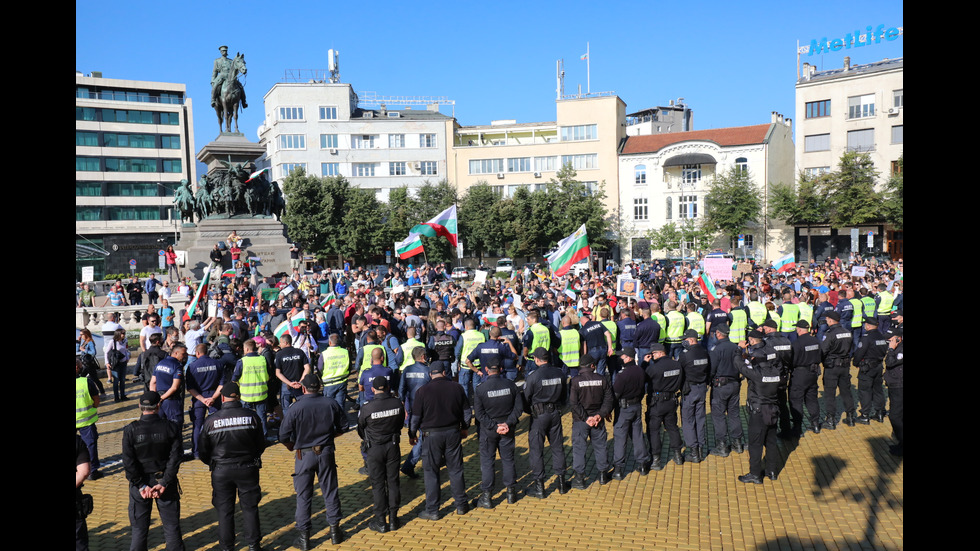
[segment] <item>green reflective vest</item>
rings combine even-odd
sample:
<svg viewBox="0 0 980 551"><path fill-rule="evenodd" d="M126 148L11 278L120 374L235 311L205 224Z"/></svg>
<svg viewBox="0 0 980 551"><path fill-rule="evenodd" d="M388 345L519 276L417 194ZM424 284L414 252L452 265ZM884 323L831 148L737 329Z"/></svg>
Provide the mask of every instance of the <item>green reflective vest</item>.
<svg viewBox="0 0 980 551"><path fill-rule="evenodd" d="M666 341L672 344L679 343L683 340L684 324L684 316L675 310L671 310L666 317L668 323Z"/></svg>
<svg viewBox="0 0 980 551"><path fill-rule="evenodd" d="M662 313L658 312L652 314L651 317L656 320L659 325L661 329L660 333L656 342L663 343L667 336L666 325L667 327L667 319Z"/></svg>
<svg viewBox="0 0 980 551"><path fill-rule="evenodd" d="M851 324L851 328L858 328L862 327L863 323L863 306L860 300L855 298L851 298L853 299L848 299L851 304L853 308L853 316Z"/></svg>
<svg viewBox="0 0 980 551"><path fill-rule="evenodd" d="M768 317L774 321L776 325L778 331L781 326L781 318L779 314L778 314L776 310L767 311Z"/></svg>
<svg viewBox="0 0 980 551"><path fill-rule="evenodd" d="M878 296L880 300L878 307L878 315L883 316L891 315L894 302L894 295L890 292L886 290L879 293Z"/></svg>
<svg viewBox="0 0 980 551"><path fill-rule="evenodd" d="M778 327L780 332L794 332L796 325L800 318L801 309L799 304L784 302L782 305L783 312L780 318Z"/></svg>
<svg viewBox="0 0 980 551"><path fill-rule="evenodd" d="M704 317L699 312L689 312L686 317L687 317L689 328L695 330L700 338L704 336L706 331L706 325Z"/></svg>
<svg viewBox="0 0 980 551"><path fill-rule="evenodd" d="M734 343L737 343L746 339L747 316L744 310L739 309L731 311L732 321L730 328L729 340Z"/></svg>
<svg viewBox="0 0 980 551"><path fill-rule="evenodd" d="M268 380L269 376L266 362L263 356L258 355L256 356L243 356L241 359L243 366L241 377L238 382L241 390L241 398L243 402L257 403L265 401L268 396Z"/></svg>
<svg viewBox="0 0 980 551"><path fill-rule="evenodd" d="M756 325L760 325L765 322L767 314L767 309L760 301L752 301L748 303L749 316Z"/></svg>
<svg viewBox="0 0 980 551"><path fill-rule="evenodd" d="M388 366L387 351L383 346L375 344L366 344L361 348L364 351L361 364L358 370L362 371L369 369L372 363L372 351L377 348L382 350L383 356L382 365Z"/></svg>
<svg viewBox="0 0 980 551"><path fill-rule="evenodd" d="M349 353L345 348L338 346L329 346L322 356L323 364L323 371L321 377L324 386L330 386L346 382L350 373L350 358Z"/></svg>
<svg viewBox="0 0 980 551"><path fill-rule="evenodd" d="M805 320L812 328L813 324L813 309L812 305L802 302L797 305L799 309L799 320Z"/></svg>
<svg viewBox="0 0 980 551"><path fill-rule="evenodd" d="M76 377L76 429L92 425L98 420L98 416L97 409L94 404L94 401L90 394L88 386L88 377Z"/></svg>
<svg viewBox="0 0 980 551"><path fill-rule="evenodd" d="M563 329L559 332L561 339L561 343L559 349L559 354L562 361L567 367L578 367L580 363L581 345L579 332L574 329Z"/></svg>
<svg viewBox="0 0 980 551"><path fill-rule="evenodd" d="M610 334L612 343L614 349L618 347L617 341L618 335L618 325L614 322L610 320L605 320L601 322L602 324Z"/></svg>
<svg viewBox="0 0 980 551"><path fill-rule="evenodd" d="M477 346L482 343L486 342L486 337L480 332L476 330L467 330L462 333L461 338L463 343L459 360L460 362L464 362ZM479 357L472 361L474 367L480 367L480 362Z"/></svg>
<svg viewBox="0 0 980 551"><path fill-rule="evenodd" d="M415 348L424 347L425 345L416 339L412 338L402 344L402 350L404 355L403 360L400 366L402 370L415 363L412 352Z"/></svg>
<svg viewBox="0 0 980 551"><path fill-rule="evenodd" d="M874 300L870 297L861 297L861 302L863 306L863 314L865 318L875 317L875 308L876 306Z"/></svg>
<svg viewBox="0 0 980 551"><path fill-rule="evenodd" d="M528 328L532 333L532 342L528 352L528 358L531 358L534 351L540 347L550 351L550 332L547 327L540 323L535 323Z"/></svg>

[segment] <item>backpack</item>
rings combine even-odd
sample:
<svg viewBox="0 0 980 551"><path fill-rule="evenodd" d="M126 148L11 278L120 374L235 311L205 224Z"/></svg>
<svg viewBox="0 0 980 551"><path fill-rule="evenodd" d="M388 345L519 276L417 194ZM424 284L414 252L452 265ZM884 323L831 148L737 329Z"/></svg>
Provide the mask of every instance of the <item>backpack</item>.
<svg viewBox="0 0 980 551"><path fill-rule="evenodd" d="M123 371L126 366L126 361L125 356L113 343L113 347L106 354L107 363L109 364L110 371Z"/></svg>

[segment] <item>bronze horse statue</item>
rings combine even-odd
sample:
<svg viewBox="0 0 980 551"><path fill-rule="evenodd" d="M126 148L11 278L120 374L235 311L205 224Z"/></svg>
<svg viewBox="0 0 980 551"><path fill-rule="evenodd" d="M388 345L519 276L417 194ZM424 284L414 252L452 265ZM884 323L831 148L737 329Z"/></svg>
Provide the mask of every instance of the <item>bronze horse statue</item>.
<svg viewBox="0 0 980 551"><path fill-rule="evenodd" d="M222 131L222 122L224 122L225 132L231 132L231 123L234 118L235 132L239 132L237 121L239 109L243 95L242 85L238 80L238 74L246 75L247 71L244 54L237 53L231 64L231 70L225 74L218 97L218 102L215 108L219 124L219 131Z"/></svg>

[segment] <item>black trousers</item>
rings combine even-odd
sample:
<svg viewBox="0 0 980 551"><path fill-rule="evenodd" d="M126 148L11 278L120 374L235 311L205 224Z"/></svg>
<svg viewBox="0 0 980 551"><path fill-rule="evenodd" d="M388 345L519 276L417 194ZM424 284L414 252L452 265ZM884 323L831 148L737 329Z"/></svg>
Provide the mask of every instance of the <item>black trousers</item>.
<svg viewBox="0 0 980 551"><path fill-rule="evenodd" d="M824 401L826 417L835 423L838 419L838 413L836 397L837 392L840 392L842 402L846 413L854 414L855 410L854 400L851 388L851 378L849 368L845 366L843 367L829 368L825 366L823 379L824 389Z"/></svg>
<svg viewBox="0 0 980 551"><path fill-rule="evenodd" d="M720 386L711 386L711 415L714 428L714 437L716 443L724 441L730 444L733 439L743 439L743 431L739 413L740 389L740 382L733 382Z"/></svg>
<svg viewBox="0 0 980 551"><path fill-rule="evenodd" d="M509 431L506 435L496 433L496 426L488 427L480 427L480 460L482 477L481 482L481 492L486 493L492 493L495 479L494 463L498 450L500 455L502 467L502 479L505 489L513 486L516 481L515 446L514 430Z"/></svg>
<svg viewBox="0 0 980 551"><path fill-rule="evenodd" d="M861 407L861 414L866 417L870 417L874 413L885 411L885 400L883 384L883 374L881 366L879 365L875 367L861 368L858 375L858 390Z"/></svg>
<svg viewBox="0 0 980 551"><path fill-rule="evenodd" d="M182 539L182 531L180 525L180 504L178 487L176 483L168 487L160 498L154 499L144 499L140 494L139 488L130 485L129 515L132 533L131 551L146 551L151 511L155 500L163 526L167 551L181 551L185 549Z"/></svg>
<svg viewBox="0 0 980 551"><path fill-rule="evenodd" d="M462 448L460 430L455 429L442 431L423 431L423 441L422 458L424 469L424 480L426 492L425 507L428 513L437 514L441 500L441 492L440 466L445 462L455 503L458 508L467 502L462 461Z"/></svg>
<svg viewBox="0 0 980 551"><path fill-rule="evenodd" d="M899 446L904 447L904 396L903 387L892 387L890 386L888 390L890 403L889 414L889 419L892 425Z"/></svg>
<svg viewBox="0 0 980 551"><path fill-rule="evenodd" d="M560 411L546 412L532 419L528 434L529 444L529 460L532 472L532 479L536 481L543 481L545 477L543 456L544 450L544 442L546 437L551 448L553 469L555 475L563 475L567 467L563 446L563 432Z"/></svg>
<svg viewBox="0 0 980 551"><path fill-rule="evenodd" d="M608 471L609 465L607 449L607 433L604 420L600 420L599 424L595 427L591 427L584 421L574 421L572 427L573 471L584 476L587 459L588 443L591 441L595 458L595 465L600 473Z"/></svg>
<svg viewBox="0 0 980 551"><path fill-rule="evenodd" d="M804 416L804 405L808 414L811 426L817 426L820 418L818 395L818 381L819 367L814 368L808 367L798 367L793 370L790 386L790 406L793 428L797 431L801 430Z"/></svg>
<svg viewBox="0 0 980 551"><path fill-rule="evenodd" d="M234 519L236 495L241 505L244 524L244 534L245 542L250 545L258 544L261 539L258 505L261 498L261 491L259 483L259 467L217 466L211 473L212 491L212 503L218 515L219 527L219 542L223 548L230 549L235 548L235 523Z"/></svg>
<svg viewBox="0 0 980 551"><path fill-rule="evenodd" d="M628 440L632 440L635 462L637 466L644 465L650 460L647 442L643 435L642 402L628 406L622 407L618 410L614 425L614 456L613 463L614 467L624 468L626 460L626 446Z"/></svg>
<svg viewBox="0 0 980 551"><path fill-rule="evenodd" d="M399 469L401 457L399 445L391 441L381 444L373 444L366 450L366 456L368 475L372 485L375 518L383 522L386 520L386 513L394 518L400 505L400 492Z"/></svg>
<svg viewBox="0 0 980 551"><path fill-rule="evenodd" d="M777 446L776 424L767 424L764 419L764 415L761 410L753 410L749 407L748 440L748 446L750 469L750 473L762 476L767 472L776 472L779 465L779 458ZM765 448L765 471L763 471L763 448Z"/></svg>
<svg viewBox="0 0 980 551"><path fill-rule="evenodd" d="M660 400L650 405L647 412L647 434L652 458L660 458L662 444L660 427L664 427L669 436L669 450L671 454L679 450L681 446L681 437L677 422L677 401L673 398L665 400Z"/></svg>
<svg viewBox="0 0 980 551"><path fill-rule="evenodd" d="M298 530L307 531L312 529L311 513L315 478L319 483L325 506L325 517L329 526L338 525L343 517L338 487L337 466L335 460L335 448L331 445L317 455L310 449L300 450L300 457L295 459L293 481L297 497L296 502L296 522Z"/></svg>

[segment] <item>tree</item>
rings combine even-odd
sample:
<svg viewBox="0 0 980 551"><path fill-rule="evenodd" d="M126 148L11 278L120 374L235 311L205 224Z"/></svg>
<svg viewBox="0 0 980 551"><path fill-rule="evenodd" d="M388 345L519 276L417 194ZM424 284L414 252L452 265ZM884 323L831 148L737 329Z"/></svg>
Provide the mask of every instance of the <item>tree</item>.
<svg viewBox="0 0 980 551"><path fill-rule="evenodd" d="M664 250L668 258L672 256L671 252L679 248L682 235L675 222L670 222L657 229L650 229L647 233L647 237L650 241L650 246L652 250Z"/></svg>
<svg viewBox="0 0 980 551"><path fill-rule="evenodd" d="M827 175L814 177L801 172L796 185L779 183L770 185L770 214L775 218L782 220L787 224L792 226L803 225L807 226L807 259L813 259L810 231L811 225L825 223L828 219L828 207L825 196L820 191L821 185L820 180Z"/></svg>
<svg viewBox="0 0 980 551"><path fill-rule="evenodd" d="M296 168L283 181L282 188L286 204L282 219L291 239L309 253L319 256L325 256L336 253L333 229L339 226L342 220L341 211L335 207L339 198L333 195L346 184L346 180L328 185L324 179L306 174L302 168Z"/></svg>
<svg viewBox="0 0 980 551"><path fill-rule="evenodd" d="M898 229L903 229L904 225L903 212L903 175L904 163L902 154L898 161L898 170L891 177L885 185L883 193L884 199L883 209L886 220Z"/></svg>
<svg viewBox="0 0 980 551"><path fill-rule="evenodd" d="M705 225L703 219L694 219L688 218L683 222L679 228L680 235L683 242L690 242L694 244L693 253L699 253L705 251L710 248L715 236L714 232L710 231Z"/></svg>
<svg viewBox="0 0 980 551"><path fill-rule="evenodd" d="M481 181L468 189L460 200L458 210L459 235L467 251L471 252L482 261L485 253L503 248L505 242L502 238L503 230L499 213L501 198L486 181Z"/></svg>
<svg viewBox="0 0 980 551"><path fill-rule="evenodd" d="M712 232L720 232L730 244L747 225L758 222L762 214L762 200L759 188L754 184L748 171L733 166L726 174L716 175L709 185L709 191L705 198L706 214L704 224L705 229Z"/></svg>
<svg viewBox="0 0 980 551"><path fill-rule="evenodd" d="M427 180L416 191L416 197L415 204L418 210L411 218L415 224L425 223L458 201L456 188L445 179L433 184ZM429 262L439 262L454 261L457 257L455 249L445 237L439 237L431 238L423 236L421 240L425 249L426 257ZM407 234L399 238L403 239Z"/></svg>
<svg viewBox="0 0 980 551"><path fill-rule="evenodd" d="M827 175L819 180L819 191L826 201L829 215L828 220L833 227L853 226L880 219L882 212L882 196L874 190L878 173L869 154L848 151L841 156L837 170Z"/></svg>

